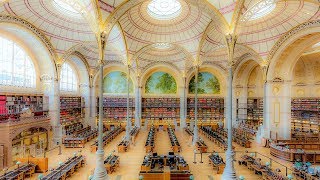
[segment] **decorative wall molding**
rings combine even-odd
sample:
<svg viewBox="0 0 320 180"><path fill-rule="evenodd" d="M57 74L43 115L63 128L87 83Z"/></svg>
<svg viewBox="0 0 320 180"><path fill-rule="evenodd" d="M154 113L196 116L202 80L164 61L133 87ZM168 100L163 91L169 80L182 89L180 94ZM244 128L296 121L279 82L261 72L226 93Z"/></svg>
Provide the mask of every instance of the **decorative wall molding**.
<svg viewBox="0 0 320 180"><path fill-rule="evenodd" d="M15 16L5 15L0 15L0 23L10 23L17 24L29 30L35 34L42 42L46 47L50 53L54 60L55 61L57 60L57 56L54 48L51 43L48 39L41 31L33 25L27 21L21 18Z"/></svg>
<svg viewBox="0 0 320 180"><path fill-rule="evenodd" d="M315 27L320 26L320 19L312 21L310 21L303 23L299 25L292 29L279 39L276 43L272 48L269 53L267 60L270 64L271 61L274 57L276 53L283 44L294 35L301 31L306 30L312 27Z"/></svg>

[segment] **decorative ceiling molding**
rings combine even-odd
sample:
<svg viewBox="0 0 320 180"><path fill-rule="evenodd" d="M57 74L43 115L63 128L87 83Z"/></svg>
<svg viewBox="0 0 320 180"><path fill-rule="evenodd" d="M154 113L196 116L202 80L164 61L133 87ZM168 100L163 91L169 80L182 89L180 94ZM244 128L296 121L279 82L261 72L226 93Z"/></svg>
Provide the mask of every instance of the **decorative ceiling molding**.
<svg viewBox="0 0 320 180"><path fill-rule="evenodd" d="M132 8L137 5L146 1L148 0L129 0L124 2L115 9L112 14L111 13L105 22L103 27L107 37L108 37L113 27L120 19L120 18ZM201 0L185 0L186 2L194 5L198 7L203 11L208 13L218 26L221 28L222 32L227 33L228 29L229 31L229 26L227 22L221 13L211 4L207 1Z"/></svg>
<svg viewBox="0 0 320 180"><path fill-rule="evenodd" d="M287 41L293 36L299 32L306 30L307 30L312 27L315 27L320 26L320 19L317 20L311 21L310 21L303 23L295 27L289 31L279 39L276 43L272 48L270 51L268 56L267 59L268 65L274 57L275 55L283 44Z"/></svg>
<svg viewBox="0 0 320 180"><path fill-rule="evenodd" d="M19 25L27 29L33 33L47 48L55 62L58 60L58 57L56 53L54 48L51 43L45 35L37 28L34 25L23 19L15 16L5 15L0 15L0 23L10 23Z"/></svg>
<svg viewBox="0 0 320 180"><path fill-rule="evenodd" d="M157 62L151 63L150 63L142 69L141 74L143 74L149 70L149 69L157 66L161 66L168 67L170 69L172 69L180 73L181 73L181 72L178 67L173 64L168 62L158 61Z"/></svg>

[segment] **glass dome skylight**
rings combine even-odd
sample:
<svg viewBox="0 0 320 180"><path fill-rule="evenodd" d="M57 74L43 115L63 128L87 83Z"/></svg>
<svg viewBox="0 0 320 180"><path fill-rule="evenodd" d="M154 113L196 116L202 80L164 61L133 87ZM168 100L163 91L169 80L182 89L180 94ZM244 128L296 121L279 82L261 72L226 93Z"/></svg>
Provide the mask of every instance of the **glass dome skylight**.
<svg viewBox="0 0 320 180"><path fill-rule="evenodd" d="M256 4L246 12L245 13L243 18L242 21L253 20L255 20L263 17L269 14L276 8L276 4L275 0L263 0L265 1L261 1Z"/></svg>
<svg viewBox="0 0 320 180"><path fill-rule="evenodd" d="M315 44L311 47L314 48L319 47L320 46L320 42L319 42Z"/></svg>
<svg viewBox="0 0 320 180"><path fill-rule="evenodd" d="M81 17L80 11L81 9L77 3L73 0L53 0L53 5L63 14L67 14L74 17Z"/></svg>
<svg viewBox="0 0 320 180"><path fill-rule="evenodd" d="M159 20L168 20L173 19L179 16L182 8L180 2L177 0L153 0L148 4L147 9L147 11L151 17L152 17Z"/></svg>
<svg viewBox="0 0 320 180"><path fill-rule="evenodd" d="M157 44L153 44L153 47L158 49L163 50L168 49L172 47L172 45L168 43L155 43Z"/></svg>

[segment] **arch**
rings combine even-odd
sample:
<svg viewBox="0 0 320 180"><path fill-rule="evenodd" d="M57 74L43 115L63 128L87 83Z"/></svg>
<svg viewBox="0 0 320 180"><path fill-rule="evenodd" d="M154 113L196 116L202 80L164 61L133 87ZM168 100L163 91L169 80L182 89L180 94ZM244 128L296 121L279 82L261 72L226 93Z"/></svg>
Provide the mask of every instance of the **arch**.
<svg viewBox="0 0 320 180"><path fill-rule="evenodd" d="M219 94L215 94L215 96L224 96L226 92L226 84L227 82L226 71L220 67L215 65L209 64L204 64L199 68L199 72L208 72L215 76L218 80L220 85L220 92ZM186 79L186 87L189 87L189 83L191 79L195 74L194 70L192 69L190 69L187 74ZM212 96L212 94L203 94L200 96ZM188 93L189 95L189 90Z"/></svg>
<svg viewBox="0 0 320 180"><path fill-rule="evenodd" d="M28 130L32 128L41 128L46 129L49 134L50 130L50 124L38 124L35 126L29 126L22 128L20 128L16 130L10 134L10 142L18 135L24 131Z"/></svg>
<svg viewBox="0 0 320 180"><path fill-rule="evenodd" d="M12 40L23 48L31 58L35 66L37 76L39 77L45 76L51 79L51 80L56 79L57 75L56 66L56 55L53 48L50 43L42 33L29 23L21 19L12 17L10 16L6 16L0 15L0 32L4 35ZM37 90L41 92L40 85L40 80L41 79L37 78ZM17 91L21 91L21 89L17 89Z"/></svg>
<svg viewBox="0 0 320 180"><path fill-rule="evenodd" d="M292 76L293 69L296 63L303 52L314 44L320 41L320 19L315 21L310 21L302 24L296 27L287 33L282 37L280 39L275 45L270 52L268 59L269 64L268 69L267 80L272 80L275 78L279 78L283 80L289 77L291 78ZM290 80L292 79L287 79Z"/></svg>
<svg viewBox="0 0 320 180"><path fill-rule="evenodd" d="M145 53L149 50L153 48L157 44L150 44L146 46L145 46L135 53L129 61L129 64L132 65L132 63L135 63L138 68L138 59L141 55ZM193 56L183 47L182 46L177 44L172 43L169 45L171 45L186 55L187 58L186 63L189 61L194 62L195 62L195 60Z"/></svg>
<svg viewBox="0 0 320 180"><path fill-rule="evenodd" d="M128 72L121 71L117 70L110 70L110 72L106 73L103 80L104 82L103 93L106 94L127 94L127 82ZM131 90L129 90L131 94L134 93L134 88L132 78L130 77L129 81L130 89ZM113 78L117 78L116 82L119 82L120 80L121 84L114 83ZM110 78L108 79L112 81L112 83L107 84L107 80L109 80L105 78ZM109 88L113 88L108 90L112 91L110 92L106 92L108 89Z"/></svg>
<svg viewBox="0 0 320 180"><path fill-rule="evenodd" d="M126 0L113 11L108 17L104 23L103 28L106 35L106 37L108 37L113 27L123 15L133 7L138 5L148 0ZM221 13L212 4L205 0L185 0L189 3L199 7L202 11L208 12L208 13L215 22L219 24L216 25L221 28L222 33L227 34L228 30L229 32L229 27L228 23Z"/></svg>
<svg viewBox="0 0 320 180"><path fill-rule="evenodd" d="M157 64L154 64L146 69L141 76L140 87L142 87L142 95L146 95L145 90L145 86L148 79L153 73L158 72L162 72L170 74L175 80L177 87L177 93L173 95L175 95L175 96L179 95L179 87L183 87L183 82L181 74L179 70L171 67L165 64L161 63Z"/></svg>

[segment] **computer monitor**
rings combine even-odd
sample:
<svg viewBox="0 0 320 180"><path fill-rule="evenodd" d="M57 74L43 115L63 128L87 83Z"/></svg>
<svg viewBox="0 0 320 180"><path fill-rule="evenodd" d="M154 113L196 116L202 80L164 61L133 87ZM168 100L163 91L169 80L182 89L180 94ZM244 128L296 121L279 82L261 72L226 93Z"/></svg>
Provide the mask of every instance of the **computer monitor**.
<svg viewBox="0 0 320 180"><path fill-rule="evenodd" d="M174 152L169 152L168 156L169 154L169 156L174 155Z"/></svg>

